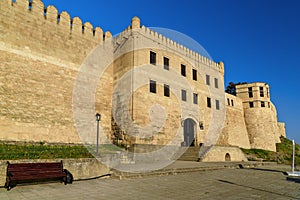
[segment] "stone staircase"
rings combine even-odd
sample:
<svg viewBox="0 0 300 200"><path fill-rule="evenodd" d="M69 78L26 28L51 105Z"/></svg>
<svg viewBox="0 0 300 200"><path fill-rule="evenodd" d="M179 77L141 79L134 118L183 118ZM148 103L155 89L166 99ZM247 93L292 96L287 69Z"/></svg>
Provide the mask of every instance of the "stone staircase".
<svg viewBox="0 0 300 200"><path fill-rule="evenodd" d="M176 160L185 161L202 161L202 159L206 156L209 151L213 146L206 146L201 148L201 154L199 156L200 148L201 147L194 146L196 147L190 147Z"/></svg>
<svg viewBox="0 0 300 200"><path fill-rule="evenodd" d="M199 147L190 147L176 160L185 161L196 161L198 160L199 152Z"/></svg>

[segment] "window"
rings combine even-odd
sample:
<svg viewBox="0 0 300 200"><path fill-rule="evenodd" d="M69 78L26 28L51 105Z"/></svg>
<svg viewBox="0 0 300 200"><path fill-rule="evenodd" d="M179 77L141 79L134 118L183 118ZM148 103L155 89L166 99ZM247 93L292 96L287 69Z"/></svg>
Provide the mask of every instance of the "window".
<svg viewBox="0 0 300 200"><path fill-rule="evenodd" d="M186 101L187 99L186 94L186 90L181 90L181 97L182 101Z"/></svg>
<svg viewBox="0 0 300 200"><path fill-rule="evenodd" d="M230 106L230 99L228 97L227 100L228 106Z"/></svg>
<svg viewBox="0 0 300 200"><path fill-rule="evenodd" d="M164 96L169 97L170 97L170 89L169 85L165 84L164 85Z"/></svg>
<svg viewBox="0 0 300 200"><path fill-rule="evenodd" d="M270 102L268 102L268 106L270 109L271 105L270 107Z"/></svg>
<svg viewBox="0 0 300 200"><path fill-rule="evenodd" d="M267 97L269 97L269 88L267 88Z"/></svg>
<svg viewBox="0 0 300 200"><path fill-rule="evenodd" d="M193 69L192 70L193 80L197 81L197 70Z"/></svg>
<svg viewBox="0 0 300 200"><path fill-rule="evenodd" d="M211 108L211 98L207 97L207 107Z"/></svg>
<svg viewBox="0 0 300 200"><path fill-rule="evenodd" d="M31 11L32 9L32 0L29 1L28 9Z"/></svg>
<svg viewBox="0 0 300 200"><path fill-rule="evenodd" d="M151 51L150 52L150 64L156 65L156 53Z"/></svg>
<svg viewBox="0 0 300 200"><path fill-rule="evenodd" d="M253 96L253 94L252 87L250 87L249 86L248 91L249 98L252 98Z"/></svg>
<svg viewBox="0 0 300 200"><path fill-rule="evenodd" d="M262 87L260 87L260 97L264 97L264 88Z"/></svg>
<svg viewBox="0 0 300 200"><path fill-rule="evenodd" d="M169 58L164 57L164 68L165 70L169 70Z"/></svg>
<svg viewBox="0 0 300 200"><path fill-rule="evenodd" d="M219 110L220 110L220 104L219 100L216 100L216 109Z"/></svg>
<svg viewBox="0 0 300 200"><path fill-rule="evenodd" d="M156 81L150 80L150 92L152 93L156 93Z"/></svg>
<svg viewBox="0 0 300 200"><path fill-rule="evenodd" d="M182 76L186 76L186 66L182 64L181 65L181 74Z"/></svg>
<svg viewBox="0 0 300 200"><path fill-rule="evenodd" d="M198 104L198 94L194 93L193 94L193 102L194 104Z"/></svg>
<svg viewBox="0 0 300 200"><path fill-rule="evenodd" d="M254 102L249 102L249 107L252 108L254 107Z"/></svg>
<svg viewBox="0 0 300 200"><path fill-rule="evenodd" d="M235 101L231 100L231 105L234 106L234 102Z"/></svg>
<svg viewBox="0 0 300 200"><path fill-rule="evenodd" d="M208 75L206 75L206 85L210 85L210 76Z"/></svg>
<svg viewBox="0 0 300 200"><path fill-rule="evenodd" d="M216 88L218 88L219 87L218 80L217 78L214 79L215 87Z"/></svg>
<svg viewBox="0 0 300 200"><path fill-rule="evenodd" d="M265 107L265 102L261 102L261 107Z"/></svg>

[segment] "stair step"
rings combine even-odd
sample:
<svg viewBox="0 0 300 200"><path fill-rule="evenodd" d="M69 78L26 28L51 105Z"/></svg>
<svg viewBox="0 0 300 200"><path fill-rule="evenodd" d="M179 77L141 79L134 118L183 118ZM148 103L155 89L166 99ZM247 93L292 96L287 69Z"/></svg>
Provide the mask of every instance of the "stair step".
<svg viewBox="0 0 300 200"><path fill-rule="evenodd" d="M181 157L176 160L187 161L196 161L198 160L199 148L200 147L189 147L181 156Z"/></svg>

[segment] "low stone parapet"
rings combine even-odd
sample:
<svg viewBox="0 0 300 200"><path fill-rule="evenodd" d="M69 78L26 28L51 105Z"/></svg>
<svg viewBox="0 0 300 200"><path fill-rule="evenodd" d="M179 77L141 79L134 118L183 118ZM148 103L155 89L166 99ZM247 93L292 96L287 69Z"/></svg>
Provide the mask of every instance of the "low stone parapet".
<svg viewBox="0 0 300 200"><path fill-rule="evenodd" d="M230 161L237 162L244 161L248 161L245 155L239 147L231 146L213 146L205 155L201 160L201 161L206 162L219 162Z"/></svg>

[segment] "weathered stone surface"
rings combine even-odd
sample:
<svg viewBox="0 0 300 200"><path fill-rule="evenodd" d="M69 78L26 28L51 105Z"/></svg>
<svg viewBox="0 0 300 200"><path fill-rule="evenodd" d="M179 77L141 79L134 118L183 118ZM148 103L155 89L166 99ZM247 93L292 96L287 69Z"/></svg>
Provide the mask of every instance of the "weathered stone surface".
<svg viewBox="0 0 300 200"><path fill-rule="evenodd" d="M57 9L52 6L48 7L44 18L44 9L39 7L43 4L38 1L34 1L31 10L28 9L28 5L23 5L24 1L18 1L15 3L0 1L1 8L6 7L6 13L1 12L0 17L0 58L1 62L0 67L0 94L1 100L0 133L0 140L19 141L33 141L35 142L44 141L52 143L81 143L74 126L72 107L72 94L75 80L80 66L84 59L93 48L97 46L99 41L103 40L103 36L99 38L99 33L103 34L101 29L97 27L97 39L92 35L92 25L88 23L85 24L86 28L85 34L82 33L82 24L80 18L73 20L72 29L69 14L65 12L60 14L60 21L57 20ZM103 95L96 97L96 104L97 109L102 109L103 119L102 125L109 136L110 135L111 111L104 111L109 101L101 102ZM105 72L102 78L107 84L105 85L99 85L98 89L109 92L112 87L112 69ZM76 26L80 26L80 31L76 32ZM42 17L36 13L41 12Z"/></svg>
<svg viewBox="0 0 300 200"><path fill-rule="evenodd" d="M244 148L249 149L251 148L248 135L247 128L245 123L244 114L243 104L242 99L241 99L229 94L226 94L226 119L223 130L222 134L219 139L218 144L221 145L227 145L238 146Z"/></svg>

